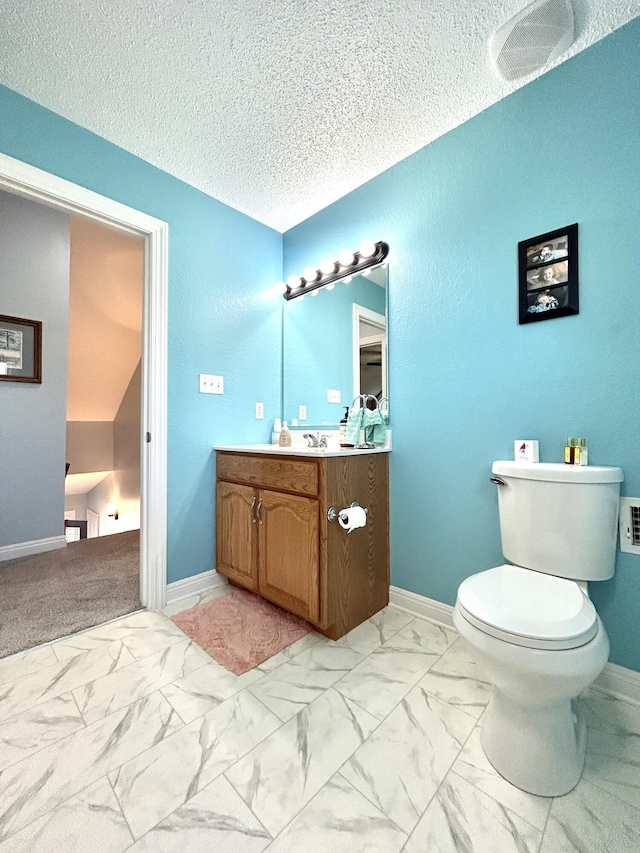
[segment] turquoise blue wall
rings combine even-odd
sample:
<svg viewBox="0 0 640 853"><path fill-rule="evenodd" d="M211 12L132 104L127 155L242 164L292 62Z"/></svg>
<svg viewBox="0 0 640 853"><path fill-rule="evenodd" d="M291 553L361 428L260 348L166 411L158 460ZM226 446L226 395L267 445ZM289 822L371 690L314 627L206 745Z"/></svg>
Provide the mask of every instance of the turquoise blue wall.
<svg viewBox="0 0 640 853"><path fill-rule="evenodd" d="M0 86L0 151L169 223L168 540L168 581L173 581L214 568L214 443L268 441L271 420L280 413L280 299L273 294L273 283L282 277L282 235L226 206L91 133L7 89ZM225 378L224 396L201 395L198 391L199 372L222 374ZM254 403L258 400L265 403L265 421L254 420Z"/></svg>
<svg viewBox="0 0 640 853"><path fill-rule="evenodd" d="M283 413L285 419L297 418L299 404L307 405L307 420L309 424L338 423L353 400L353 305L358 304L381 314L386 315L386 290L365 277L359 275L348 286L339 282L332 291L320 290L317 297L298 298L285 302L283 309ZM327 403L327 389L341 390L341 404Z"/></svg>
<svg viewBox="0 0 640 853"><path fill-rule="evenodd" d="M458 585L466 576L502 562L495 488L488 482L492 460L513 458L513 439L538 438L543 461L560 461L566 435L586 435L593 464L621 465L626 476L622 494L640 496L639 412L640 364L640 19L624 28L462 125L284 235L284 277L345 246L354 247L364 238L390 242L389 300L390 395L394 450L391 456L392 584L453 605ZM517 242L578 221L580 244L580 315L522 326L517 323ZM619 554L615 579L592 586L592 595L611 638L613 662L640 670L640 557Z"/></svg>

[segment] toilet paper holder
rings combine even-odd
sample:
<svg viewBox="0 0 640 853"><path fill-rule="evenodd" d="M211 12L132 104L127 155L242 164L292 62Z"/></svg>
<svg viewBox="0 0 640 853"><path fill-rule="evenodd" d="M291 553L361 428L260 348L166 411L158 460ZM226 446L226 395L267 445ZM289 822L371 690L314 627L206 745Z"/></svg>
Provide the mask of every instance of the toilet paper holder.
<svg viewBox="0 0 640 853"><path fill-rule="evenodd" d="M336 510L335 506L331 506L327 512L327 518L329 522L334 522L338 520L339 515L340 511ZM351 508L360 506L358 502L354 500L351 505ZM364 508L365 515L368 513L368 509Z"/></svg>

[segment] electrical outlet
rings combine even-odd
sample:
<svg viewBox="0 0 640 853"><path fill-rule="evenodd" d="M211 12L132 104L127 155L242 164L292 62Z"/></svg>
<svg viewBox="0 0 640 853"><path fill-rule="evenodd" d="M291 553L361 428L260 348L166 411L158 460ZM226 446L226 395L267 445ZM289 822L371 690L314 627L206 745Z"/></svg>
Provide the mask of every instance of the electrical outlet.
<svg viewBox="0 0 640 853"><path fill-rule="evenodd" d="M307 417L307 406L305 405L300 405L299 408L299 420L302 421L306 421Z"/></svg>
<svg viewBox="0 0 640 853"><path fill-rule="evenodd" d="M215 394L224 394L224 380L222 376L205 374L199 374L199 387L200 393Z"/></svg>
<svg viewBox="0 0 640 853"><path fill-rule="evenodd" d="M341 394L340 390L335 390L329 389L327 392L327 403L341 403Z"/></svg>
<svg viewBox="0 0 640 853"><path fill-rule="evenodd" d="M264 404L261 402L255 402L255 419L264 419Z"/></svg>

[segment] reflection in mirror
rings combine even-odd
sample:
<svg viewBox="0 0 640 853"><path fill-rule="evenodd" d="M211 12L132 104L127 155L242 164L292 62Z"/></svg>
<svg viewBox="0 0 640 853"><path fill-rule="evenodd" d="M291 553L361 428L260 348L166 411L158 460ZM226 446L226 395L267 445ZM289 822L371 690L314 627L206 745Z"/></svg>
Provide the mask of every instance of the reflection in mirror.
<svg viewBox="0 0 640 853"><path fill-rule="evenodd" d="M353 346L354 368L354 397L360 394L372 395L379 400L387 397L386 368L386 316L354 303Z"/></svg>
<svg viewBox="0 0 640 853"><path fill-rule="evenodd" d="M307 425L338 424L358 393L369 393L380 399L388 396L387 381L387 336L388 270L387 266L374 268L368 276L358 275L349 283L337 282L333 290L321 289L310 295L283 303L283 398L282 417L288 421L300 418L299 406L307 406ZM336 402L328 402L329 395Z"/></svg>

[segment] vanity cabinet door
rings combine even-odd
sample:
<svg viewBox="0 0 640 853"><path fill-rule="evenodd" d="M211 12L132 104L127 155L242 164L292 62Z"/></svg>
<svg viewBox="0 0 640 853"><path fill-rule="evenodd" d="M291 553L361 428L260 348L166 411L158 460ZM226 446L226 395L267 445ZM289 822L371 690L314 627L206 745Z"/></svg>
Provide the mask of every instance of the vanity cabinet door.
<svg viewBox="0 0 640 853"><path fill-rule="evenodd" d="M318 621L319 611L319 504L317 500L263 489L260 493L261 503L258 508L259 564L259 590L261 595L287 610L313 623Z"/></svg>
<svg viewBox="0 0 640 853"><path fill-rule="evenodd" d="M239 585L252 591L258 591L257 565L257 517L255 513L258 497L257 491L250 486L218 481L216 498L216 544L217 570Z"/></svg>

